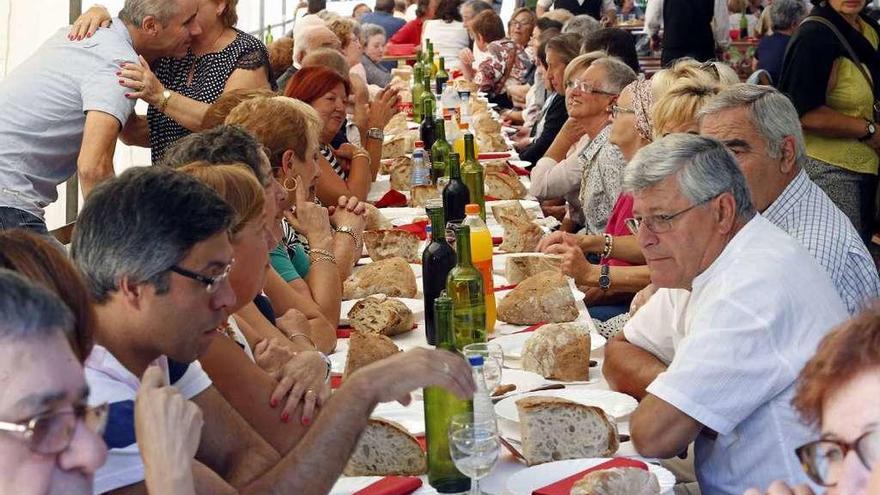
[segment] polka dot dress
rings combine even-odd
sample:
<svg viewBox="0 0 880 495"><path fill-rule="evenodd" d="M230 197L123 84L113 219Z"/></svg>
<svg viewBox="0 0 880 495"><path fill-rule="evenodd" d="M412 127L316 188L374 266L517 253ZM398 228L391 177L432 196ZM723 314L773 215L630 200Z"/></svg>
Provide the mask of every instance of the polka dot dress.
<svg viewBox="0 0 880 495"><path fill-rule="evenodd" d="M180 59L164 58L160 59L152 66L157 77L167 89L204 103L212 103L220 97L232 72L237 69L255 70L266 66L269 81L274 81L268 61L268 53L264 44L255 37L236 29L236 38L221 51L196 57L190 50L185 57ZM150 134L150 141L152 160L154 164L160 161L167 147L192 132L160 112L157 108L149 106L147 116ZM188 81L191 70L192 80Z"/></svg>

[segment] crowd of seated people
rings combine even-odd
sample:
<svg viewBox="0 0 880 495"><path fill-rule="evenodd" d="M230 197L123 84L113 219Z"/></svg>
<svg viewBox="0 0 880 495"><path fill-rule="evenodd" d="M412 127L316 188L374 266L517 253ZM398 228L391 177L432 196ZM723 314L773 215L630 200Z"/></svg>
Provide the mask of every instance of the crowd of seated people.
<svg viewBox="0 0 880 495"><path fill-rule="evenodd" d="M476 83L498 106L520 156L531 163L530 192L562 226L540 240L539 251L562 256L562 269L586 294L585 303L607 341L602 368L610 387L640 400L629 425L633 446L644 457L671 459L688 452L686 466L702 493L800 494L835 484L834 493L868 494L880 489L880 301L880 277L865 238L867 191L876 184L876 159L855 171L831 135L857 142L856 125L840 115L838 92L823 106L814 88L792 80L812 39L800 39L789 64L778 61L781 86L794 89L792 99L772 87L742 84L729 64L682 58L651 74L642 73L631 33L609 26L610 2L587 1L592 12L519 8L506 25L490 3L479 0L420 0L408 22L394 15L394 1L359 6L343 17L318 8L297 21L293 34L268 46L236 28L236 1L128 0L118 16L96 5L1 82L0 155L0 367L5 393L0 405L2 493L327 493L337 480L374 406L435 384L466 398L475 390L468 365L447 351L412 350L358 370L331 394L329 354L336 349L343 283L362 254L366 201L379 172L384 127L397 111L398 92L383 61L385 44L431 41L449 69ZM69 247L48 235L43 212L57 198L56 187L77 172L85 200ZM113 152L116 140L151 148L153 165L114 174ZM7 425L57 424L48 437L16 435ZM832 2L816 11L845 23L847 9ZM779 0L777 21L802 12ZM828 76L856 86L856 70ZM798 37L780 20L777 37ZM138 98L149 105L146 116L133 111ZM873 153L873 134L856 151Z"/></svg>

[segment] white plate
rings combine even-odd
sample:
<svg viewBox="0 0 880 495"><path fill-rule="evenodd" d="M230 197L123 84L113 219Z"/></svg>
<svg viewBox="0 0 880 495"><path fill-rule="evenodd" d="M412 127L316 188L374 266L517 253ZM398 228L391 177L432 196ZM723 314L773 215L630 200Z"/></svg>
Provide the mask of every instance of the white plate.
<svg viewBox="0 0 880 495"><path fill-rule="evenodd" d="M423 299L395 298L404 304L412 311L413 315L414 321L419 321L423 319L425 311ZM342 301L340 309L340 325L349 325L348 314L353 307L360 299L356 300L352 300Z"/></svg>
<svg viewBox="0 0 880 495"><path fill-rule="evenodd" d="M347 354L347 347L346 349L338 350L334 353L328 356L331 362L331 370L332 374L337 375L342 375L344 372L346 362Z"/></svg>
<svg viewBox="0 0 880 495"><path fill-rule="evenodd" d="M421 436L425 434L424 403L419 400L413 400L409 406L403 406L397 402L392 402L379 404L374 410L370 417L383 419L396 422L402 426L411 434L415 436Z"/></svg>
<svg viewBox="0 0 880 495"><path fill-rule="evenodd" d="M509 477L506 488L513 495L531 495L533 491L556 482L597 465L612 460L608 458L594 458L590 459L575 459L552 462L531 467L518 472ZM673 474L663 467L652 464L648 464L649 471L656 476L660 485L661 493L665 494L671 492L675 484L675 478Z"/></svg>
<svg viewBox="0 0 880 495"><path fill-rule="evenodd" d="M510 159L512 160L508 160L508 164L518 166L523 168L528 167L532 165L532 162L524 160L514 160Z"/></svg>
<svg viewBox="0 0 880 495"><path fill-rule="evenodd" d="M564 398L580 404L600 407L609 415L619 420L626 417L636 409L638 402L631 396L616 392L604 390L577 388L567 388L559 390L549 390L517 395L502 400L495 405L496 413L499 417L515 423L519 423L518 412L516 406L516 401L523 398L533 396L548 396Z"/></svg>
<svg viewBox="0 0 880 495"><path fill-rule="evenodd" d="M514 384L517 388L501 396L502 397L507 397L511 395L522 394L522 393L548 384L548 381L536 373L515 369L502 369L501 384Z"/></svg>

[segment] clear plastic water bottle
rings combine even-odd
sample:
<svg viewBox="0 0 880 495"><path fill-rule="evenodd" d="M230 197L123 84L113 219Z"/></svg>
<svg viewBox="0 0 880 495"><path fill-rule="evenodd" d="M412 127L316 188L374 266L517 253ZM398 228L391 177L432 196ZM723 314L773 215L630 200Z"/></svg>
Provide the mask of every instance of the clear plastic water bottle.
<svg viewBox="0 0 880 495"><path fill-rule="evenodd" d="M444 119L452 119L456 114L461 103L458 90L457 92L453 86L454 85L447 84L444 88L441 97L441 104Z"/></svg>
<svg viewBox="0 0 880 495"><path fill-rule="evenodd" d="M473 376L476 386L476 390L473 397L473 412L475 420L479 418L495 418L494 406L491 400L490 393L487 387L483 372L484 358L482 355L469 355L468 361L472 368Z"/></svg>
<svg viewBox="0 0 880 495"><path fill-rule="evenodd" d="M413 161L411 173L411 188L421 185L427 185L431 184L430 173L430 167L424 147L424 143L421 141L415 141L415 148L412 155Z"/></svg>

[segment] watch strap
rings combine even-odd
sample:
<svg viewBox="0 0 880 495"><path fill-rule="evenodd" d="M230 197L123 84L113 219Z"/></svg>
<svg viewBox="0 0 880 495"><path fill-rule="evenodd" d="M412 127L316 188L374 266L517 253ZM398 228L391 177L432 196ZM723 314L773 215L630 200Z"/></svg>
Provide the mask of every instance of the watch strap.
<svg viewBox="0 0 880 495"><path fill-rule="evenodd" d="M611 283L610 274L610 267L606 264L602 264L600 269L599 284L599 288L604 291L607 291L610 287Z"/></svg>

